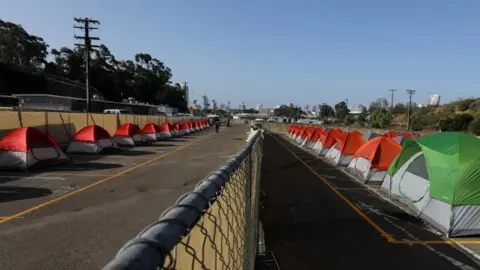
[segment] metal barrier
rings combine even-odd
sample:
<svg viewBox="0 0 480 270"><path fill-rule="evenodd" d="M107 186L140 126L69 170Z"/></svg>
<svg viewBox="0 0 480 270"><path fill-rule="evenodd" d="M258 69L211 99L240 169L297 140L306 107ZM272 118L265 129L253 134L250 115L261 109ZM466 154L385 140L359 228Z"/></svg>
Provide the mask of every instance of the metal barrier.
<svg viewBox="0 0 480 270"><path fill-rule="evenodd" d="M159 220L147 227L135 238L126 243L116 256L104 269L108 270L131 269L233 269L254 269L255 258L258 251L259 211L261 166L263 153L263 137L262 132L257 132L248 142L247 146L234 157L225 163L205 179L198 183L194 190L180 197L174 206L168 209L161 215Z"/></svg>

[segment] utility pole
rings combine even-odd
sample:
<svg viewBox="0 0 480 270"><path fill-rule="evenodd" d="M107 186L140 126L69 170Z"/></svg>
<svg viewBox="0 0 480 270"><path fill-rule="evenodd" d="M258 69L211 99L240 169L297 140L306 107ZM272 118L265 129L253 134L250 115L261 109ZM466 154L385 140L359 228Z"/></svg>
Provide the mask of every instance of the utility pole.
<svg viewBox="0 0 480 270"><path fill-rule="evenodd" d="M348 107L348 99L349 98L345 99L345 107L349 108Z"/></svg>
<svg viewBox="0 0 480 270"><path fill-rule="evenodd" d="M228 101L227 104L227 110L230 115L230 101Z"/></svg>
<svg viewBox="0 0 480 270"><path fill-rule="evenodd" d="M416 90L407 89L406 91L409 96L409 100L407 116L408 117L407 122L407 130L410 131L411 127L411 112L412 96L415 94Z"/></svg>
<svg viewBox="0 0 480 270"><path fill-rule="evenodd" d="M189 89L187 85L188 85L188 82L184 81L183 84L184 89L185 93L185 97L187 105L187 108L190 108L190 100Z"/></svg>
<svg viewBox="0 0 480 270"><path fill-rule="evenodd" d="M97 20L86 18L79 18L75 17L74 21L81 25L74 25L74 28L84 30L84 36L78 36L74 35L75 39L84 40L84 44L74 44L78 47L83 47L85 51L85 76L86 98L86 111L89 112L91 111L91 107L90 84L90 71L89 73L90 65L90 53L91 49L99 47L98 45L91 45L92 40L101 40L97 37L90 37L90 30L97 30L97 27L93 27L90 25L98 25L101 23Z"/></svg>
<svg viewBox="0 0 480 270"><path fill-rule="evenodd" d="M394 93L398 90L394 89L390 89L389 91L391 92L391 113L393 116L394 104Z"/></svg>

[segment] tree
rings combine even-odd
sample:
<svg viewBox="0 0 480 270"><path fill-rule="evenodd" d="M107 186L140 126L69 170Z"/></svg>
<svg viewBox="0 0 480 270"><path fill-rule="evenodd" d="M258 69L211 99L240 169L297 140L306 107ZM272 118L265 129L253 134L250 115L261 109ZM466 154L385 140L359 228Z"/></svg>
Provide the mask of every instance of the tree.
<svg viewBox="0 0 480 270"><path fill-rule="evenodd" d="M42 38L30 34L20 25L0 20L0 61L5 63L14 64L27 67L42 67L46 62L46 58L48 54L48 46Z"/></svg>
<svg viewBox="0 0 480 270"><path fill-rule="evenodd" d="M347 126L351 125L355 122L355 118L351 115L347 115L344 120L344 124Z"/></svg>
<svg viewBox="0 0 480 270"><path fill-rule="evenodd" d="M440 120L439 123L439 128L443 131L464 131L468 129L470 124L474 121L473 117L469 114L459 114L452 117L448 117Z"/></svg>
<svg viewBox="0 0 480 270"><path fill-rule="evenodd" d="M478 119L473 120L469 125L469 131L478 136L480 135L480 119L476 118Z"/></svg>
<svg viewBox="0 0 480 270"><path fill-rule="evenodd" d="M345 102L343 101L341 101L334 106L335 110L335 115L337 119L341 119L342 120L348 115L349 111L348 107L347 107Z"/></svg>
<svg viewBox="0 0 480 270"><path fill-rule="evenodd" d="M91 57L90 75L92 90L92 95L100 93L106 100L117 101L133 96L137 101L153 104L163 104L175 107L182 111L187 109L186 98L186 91L180 85L171 82L172 72L163 62L146 53L137 53L132 60L117 60L104 44L92 50ZM42 38L30 34L19 25L0 20L0 62L10 64L12 71L15 66L23 66L26 71L18 71L20 77L27 78L27 72L36 72L41 79L53 81L64 89L69 89L73 86L77 88L85 83L85 68L84 49L80 48L71 49L66 47L51 50L50 54L52 61L46 61L48 54L48 46ZM57 90L58 94L71 95L72 92ZM11 89L15 91L15 85Z"/></svg>
<svg viewBox="0 0 480 270"><path fill-rule="evenodd" d="M391 123L391 115L389 111L387 109L377 108L371 113L370 118L370 122L373 128L384 128L388 127Z"/></svg>
<svg viewBox="0 0 480 270"><path fill-rule="evenodd" d="M385 98L378 98L377 100L371 103L370 102L369 111L371 114L374 110L381 109L388 109L389 105L388 100Z"/></svg>
<svg viewBox="0 0 480 270"><path fill-rule="evenodd" d="M329 117L333 117L335 114L334 109L332 107L325 103L319 105L319 117L322 119Z"/></svg>
<svg viewBox="0 0 480 270"><path fill-rule="evenodd" d="M407 112L407 108L405 104L399 103L397 103L394 108L393 111L394 114L403 114Z"/></svg>
<svg viewBox="0 0 480 270"><path fill-rule="evenodd" d="M298 107L290 107L285 105L281 105L280 107L274 110L274 114L275 116L291 118L297 118L304 112Z"/></svg>

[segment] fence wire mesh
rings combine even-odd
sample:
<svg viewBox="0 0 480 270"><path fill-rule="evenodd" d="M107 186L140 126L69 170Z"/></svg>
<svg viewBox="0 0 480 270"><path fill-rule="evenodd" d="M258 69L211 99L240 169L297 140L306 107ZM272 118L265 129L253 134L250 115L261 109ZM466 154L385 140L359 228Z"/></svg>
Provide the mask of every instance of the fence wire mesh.
<svg viewBox="0 0 480 270"><path fill-rule="evenodd" d="M227 270L248 269L254 269L255 259L258 247L260 182L263 151L263 140L261 132L257 132L247 144L245 148L205 179L198 183L194 190L180 197L174 206L168 209L161 215L159 220L146 228L135 238L131 240L119 251L117 255L104 269L164 269L169 270L180 269L223 269Z"/></svg>

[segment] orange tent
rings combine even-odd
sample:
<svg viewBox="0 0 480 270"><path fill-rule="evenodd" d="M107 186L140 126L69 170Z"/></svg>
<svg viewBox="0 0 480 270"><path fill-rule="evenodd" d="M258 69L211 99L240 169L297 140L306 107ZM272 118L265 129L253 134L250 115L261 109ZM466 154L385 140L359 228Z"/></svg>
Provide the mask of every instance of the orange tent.
<svg viewBox="0 0 480 270"><path fill-rule="evenodd" d="M364 144L363 135L357 131L345 133L335 138L335 146L330 148L328 152L326 153L326 157L331 159L336 165L341 166L347 166L350 162L353 157L354 153Z"/></svg>
<svg viewBox="0 0 480 270"><path fill-rule="evenodd" d="M393 138L399 135L398 132L391 130L386 132L385 132L383 136L385 137L392 138Z"/></svg>
<svg viewBox="0 0 480 270"><path fill-rule="evenodd" d="M339 137L345 133L343 130L339 129L329 129L325 131L320 135L320 140L316 142L313 148L319 155L325 155L330 147L332 147L336 142L335 138Z"/></svg>
<svg viewBox="0 0 480 270"><path fill-rule="evenodd" d="M413 139L417 138L410 132L401 132L401 134L399 134L399 135Z"/></svg>
<svg viewBox="0 0 480 270"><path fill-rule="evenodd" d="M372 139L361 146L355 153L348 167L361 176L362 181L367 182L382 182L387 169L402 149L402 146L392 139L387 137L378 137L373 139Z"/></svg>
<svg viewBox="0 0 480 270"><path fill-rule="evenodd" d="M305 147L310 149L313 148L316 143L320 138L321 135L324 131L323 127L319 126L321 127L315 127L315 129L311 136L307 138L308 140L305 145Z"/></svg>

